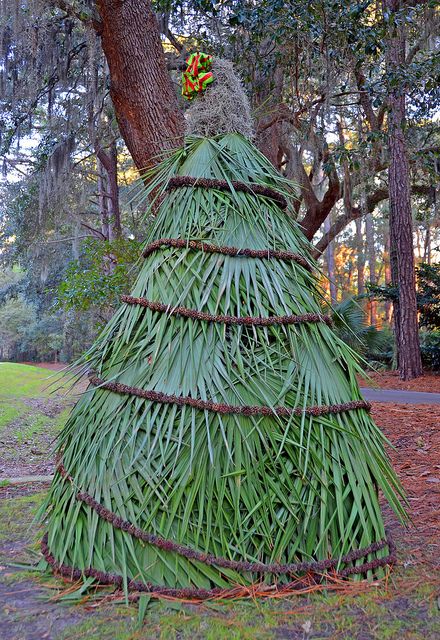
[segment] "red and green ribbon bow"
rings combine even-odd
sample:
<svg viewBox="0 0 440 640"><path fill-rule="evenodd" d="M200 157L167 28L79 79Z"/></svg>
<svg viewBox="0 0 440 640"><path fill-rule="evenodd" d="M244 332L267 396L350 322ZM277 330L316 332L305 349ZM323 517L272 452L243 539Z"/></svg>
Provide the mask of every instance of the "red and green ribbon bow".
<svg viewBox="0 0 440 640"><path fill-rule="evenodd" d="M188 99L191 100L199 93L203 91L208 85L212 83L214 79L213 74L211 71L212 65L212 56L201 52L197 52L190 55L186 61L187 65L187 69L182 76L182 95Z"/></svg>

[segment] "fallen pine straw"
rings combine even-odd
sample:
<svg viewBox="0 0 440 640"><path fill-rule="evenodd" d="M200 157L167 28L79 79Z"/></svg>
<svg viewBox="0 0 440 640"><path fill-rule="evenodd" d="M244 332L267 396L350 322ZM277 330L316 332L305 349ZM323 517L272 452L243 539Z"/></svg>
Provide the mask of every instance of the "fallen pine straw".
<svg viewBox="0 0 440 640"><path fill-rule="evenodd" d="M295 577L289 584L279 586L275 585L268 585L262 582L246 585L237 585L231 588L222 590L216 595L209 598L200 599L194 598L182 598L164 594L153 590L146 595L150 597L166 601L195 605L201 605L210 602L219 602L255 599L284 599L294 596L301 596L319 593L337 593L342 597L358 595L376 589L382 588L388 589L389 568L382 579L373 581L353 581L339 578L336 574L310 574ZM108 586L97 583L90 586L90 594L85 598L92 599L98 598L99 602L104 598L105 602L122 600L126 601L125 593L119 589L109 593ZM68 582L69 586L50 598L50 601L58 601L75 592L83 586L81 579L71 582L66 578L62 578L63 582ZM132 603L138 602L139 598L147 594L143 592L133 592L128 594L128 601ZM292 612L275 612L281 614L298 613L299 609ZM50 589L59 588L55 585L45 584ZM318 577L322 582L317 582Z"/></svg>

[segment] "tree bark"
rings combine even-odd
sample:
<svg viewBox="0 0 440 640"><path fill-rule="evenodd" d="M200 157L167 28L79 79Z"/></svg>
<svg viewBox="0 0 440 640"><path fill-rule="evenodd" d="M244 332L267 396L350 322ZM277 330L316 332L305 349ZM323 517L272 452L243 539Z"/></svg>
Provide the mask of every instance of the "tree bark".
<svg viewBox="0 0 440 640"><path fill-rule="evenodd" d="M98 177L97 182L99 207L101 223L101 232L104 240L109 240L109 218L106 195L107 187L105 177L105 169L99 157L97 157L97 167Z"/></svg>
<svg viewBox="0 0 440 640"><path fill-rule="evenodd" d="M337 288L335 280L335 267L334 246L333 242L330 242L327 247L325 253L327 264L328 275L329 281L329 288L331 305L334 306L337 304ZM331 223L330 216L324 221L324 231L326 232L330 229Z"/></svg>
<svg viewBox="0 0 440 640"><path fill-rule="evenodd" d="M341 187L337 171L330 153L325 149L321 163L329 165L327 177L328 179L328 184L322 199L317 198L313 190L311 182L307 174L301 161L298 166L302 176L295 176L295 179L300 178L297 182L299 183L303 191L303 196L306 207L306 212L300 223L307 239L311 240L325 220L330 214L334 206L341 196Z"/></svg>
<svg viewBox="0 0 440 640"><path fill-rule="evenodd" d="M429 218L428 218L425 225L425 233L424 250L424 254L423 258L424 262L430 265L431 263L431 222Z"/></svg>
<svg viewBox="0 0 440 640"><path fill-rule="evenodd" d="M356 241L357 263L357 295L363 295L365 291L365 267L364 244L362 232L362 221L360 217L355 220L356 232Z"/></svg>
<svg viewBox="0 0 440 640"><path fill-rule="evenodd" d="M389 227L387 232L385 232L384 241L384 251L383 256L384 272L385 284L390 286L392 282L390 260L390 242ZM386 299L385 304L385 319L388 324L391 324L392 320L392 305L390 301Z"/></svg>
<svg viewBox="0 0 440 640"><path fill-rule="evenodd" d="M110 242L121 236L122 232L120 207L119 202L119 188L117 172L117 150L116 141L112 141L109 151L105 152L101 147L97 146L96 151L96 155L99 161L99 165L100 171L104 170L106 175L105 185L103 190L105 201L107 231L107 238Z"/></svg>
<svg viewBox="0 0 440 640"><path fill-rule="evenodd" d="M110 168L108 172L108 176L110 199L110 215L111 235L111 239L118 238L122 235L121 214L119 200L118 168L117 149L116 141L113 140L111 144L109 154L110 164Z"/></svg>
<svg viewBox="0 0 440 640"><path fill-rule="evenodd" d="M136 0L96 0L102 24L101 29L102 46L108 63L111 83L110 92L120 130L137 168L141 171L154 165L165 152L179 146L182 141L184 130L184 120L167 70L157 22L149 0L140 1Z"/></svg>
<svg viewBox="0 0 440 640"><path fill-rule="evenodd" d="M373 217L371 213L367 213L365 217L366 244L367 246L367 255L369 270L369 280L373 285L377 284L376 269L376 256L374 232L374 228ZM376 300L372 299L369 304L370 314L370 324L375 326L377 322L377 304ZM363 193L363 200L365 203L365 198Z"/></svg>
<svg viewBox="0 0 440 640"><path fill-rule="evenodd" d="M404 89L400 84L391 90L388 99L389 114L388 119L388 140L390 163L388 175L389 183L390 225L390 259L392 283L398 290L398 298L394 304L394 322L397 353L397 362L401 378L407 380L423 375L419 341L416 294L415 265L414 256L409 167L406 151L404 132L406 102ZM395 74L405 64L405 41L403 27L391 25L392 30L387 44L386 65L388 74ZM391 15L396 13L400 7L400 0L384 0L384 6Z"/></svg>
<svg viewBox="0 0 440 640"><path fill-rule="evenodd" d="M255 88L254 102L257 106L262 104L263 113L257 121L257 133L256 144L259 149L276 168L280 168L282 159L281 142L282 122L274 117L274 110L277 111L282 102L283 78L283 69L279 66L275 66L273 73L270 77L265 77L261 71L254 84Z"/></svg>

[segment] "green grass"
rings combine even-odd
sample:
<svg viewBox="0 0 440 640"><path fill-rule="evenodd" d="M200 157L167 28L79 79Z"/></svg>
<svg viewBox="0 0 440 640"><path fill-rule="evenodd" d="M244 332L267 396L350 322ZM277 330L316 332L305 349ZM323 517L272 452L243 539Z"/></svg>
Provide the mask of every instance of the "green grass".
<svg viewBox="0 0 440 640"><path fill-rule="evenodd" d="M0 544L6 541L14 543L18 541L30 542L32 538L31 524L38 508L44 498L44 493L39 492L31 495L27 495L15 498L4 498L0 500ZM5 555L0 551L0 560L5 561Z"/></svg>
<svg viewBox="0 0 440 640"><path fill-rule="evenodd" d="M61 411L53 420L53 427L56 432L60 431L66 422L69 415L71 411L71 407L67 407L67 408Z"/></svg>
<svg viewBox="0 0 440 640"><path fill-rule="evenodd" d="M24 408L23 404L21 411L15 402L13 405L10 400L8 404L4 400L0 400L0 429L1 429L20 417Z"/></svg>
<svg viewBox="0 0 440 640"><path fill-rule="evenodd" d="M42 398L49 398L51 390L48 385L60 379L60 374L56 373L54 377L51 371L43 368L15 363L0 362L0 377L1 381L0 392L0 432L13 423L19 425L16 434L20 442L27 435L20 426L19 421L26 413L30 411L30 407L25 403L25 399ZM28 423L25 430L29 430L31 436L43 427L44 417L37 411L31 411L32 426ZM67 415L62 417L66 419Z"/></svg>
<svg viewBox="0 0 440 640"><path fill-rule="evenodd" d="M0 362L0 375L2 383L0 390L0 399L5 399L17 397L27 397L29 398L46 396L50 394L49 385L60 378L60 374L43 368L14 363Z"/></svg>

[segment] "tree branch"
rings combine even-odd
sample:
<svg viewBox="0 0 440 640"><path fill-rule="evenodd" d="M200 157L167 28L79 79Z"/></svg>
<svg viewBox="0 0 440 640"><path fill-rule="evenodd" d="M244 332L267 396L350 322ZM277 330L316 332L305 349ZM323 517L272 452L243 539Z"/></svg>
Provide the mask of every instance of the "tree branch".
<svg viewBox="0 0 440 640"><path fill-rule="evenodd" d="M81 21L81 22L95 31L99 36L102 32L103 26L101 22L88 13L88 12L85 8L81 9L78 9L66 0L49 0L50 4L57 7L69 16Z"/></svg>
<svg viewBox="0 0 440 640"><path fill-rule="evenodd" d="M330 165L330 169L327 173L328 183L327 189L321 201L319 201L314 192L311 183L303 189L304 200L306 204L306 212L300 223L307 238L311 240L334 206L341 196L341 186L337 170L330 153L327 147L322 158L324 164ZM300 170L303 178L302 187L304 187L305 178L309 179L301 162L300 164ZM307 206L307 200L313 204L313 206Z"/></svg>
<svg viewBox="0 0 440 640"><path fill-rule="evenodd" d="M316 245L313 252L313 256L317 258L324 252L327 247L346 226L350 223L361 217L366 213L372 213L377 205L382 201L388 199L389 193L387 188L379 188L374 192L367 195L365 211L362 207L352 207L344 212L344 214L338 217L327 233L325 233ZM432 187L425 185L413 185L411 191L413 195L429 195Z"/></svg>
<svg viewBox="0 0 440 640"><path fill-rule="evenodd" d="M299 125L299 117L316 105L321 104L325 101L325 95L322 95L321 97L307 103L300 109L298 111L292 112L286 104L281 103L274 108L274 116L269 120L264 122L258 126L257 135L281 121L289 122L291 124L297 129Z"/></svg>
<svg viewBox="0 0 440 640"><path fill-rule="evenodd" d="M164 34L172 45L179 53L183 57L185 53L185 47L179 42L175 36L167 26L167 28L165 34Z"/></svg>
<svg viewBox="0 0 440 640"><path fill-rule="evenodd" d="M82 222L81 221L81 226L89 230L93 236L103 240L107 240L106 236L100 231L99 230L92 227L86 223Z"/></svg>

